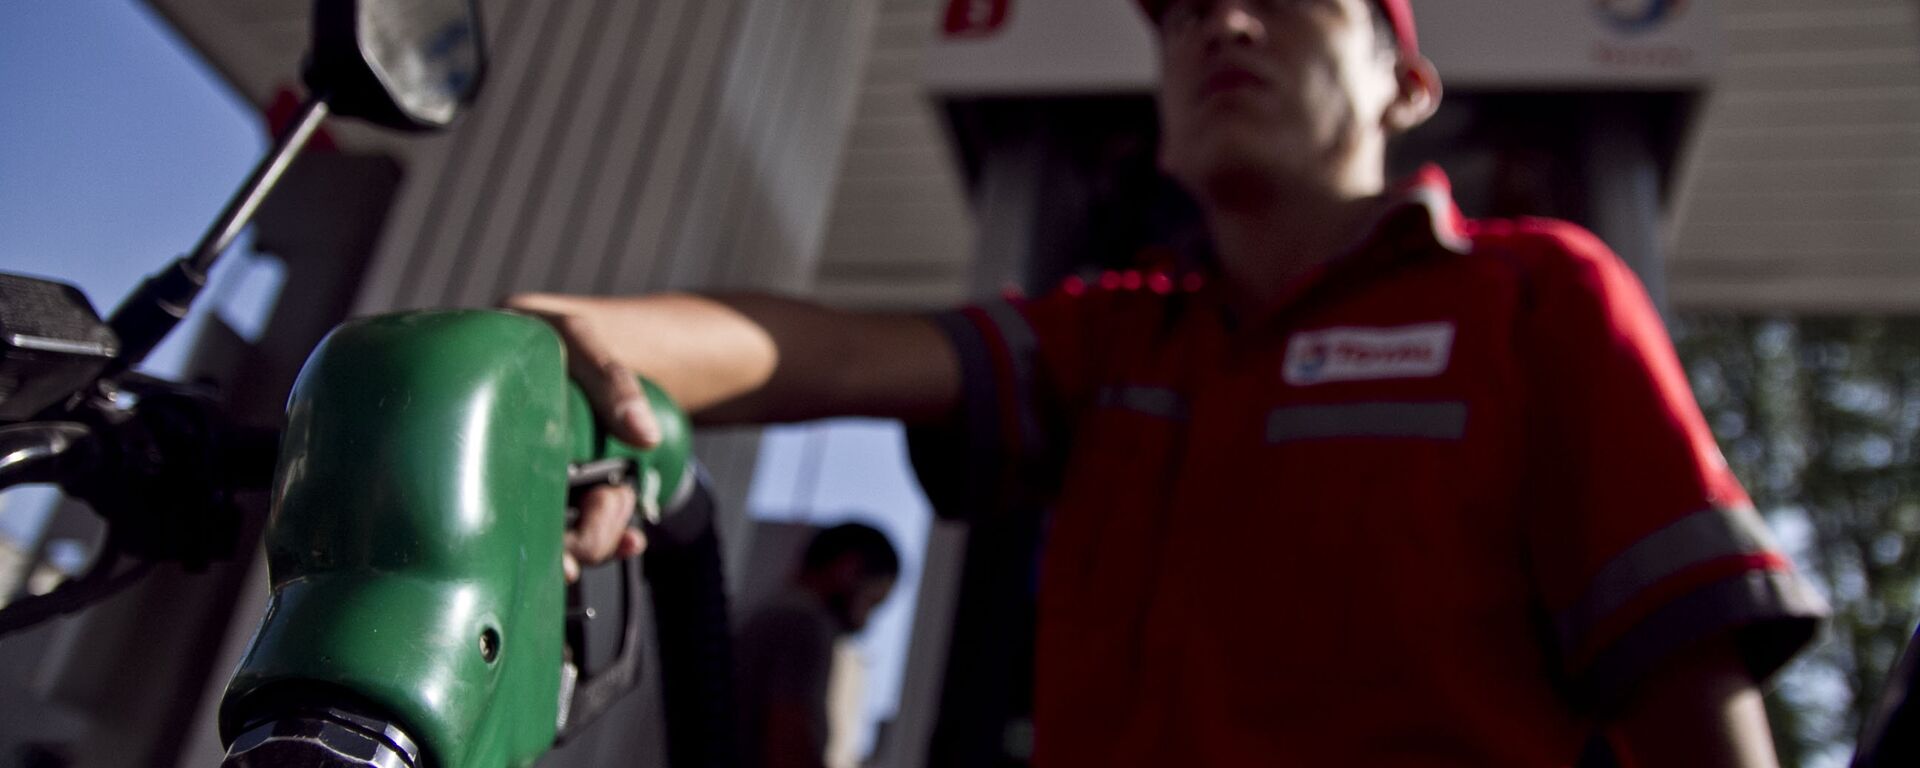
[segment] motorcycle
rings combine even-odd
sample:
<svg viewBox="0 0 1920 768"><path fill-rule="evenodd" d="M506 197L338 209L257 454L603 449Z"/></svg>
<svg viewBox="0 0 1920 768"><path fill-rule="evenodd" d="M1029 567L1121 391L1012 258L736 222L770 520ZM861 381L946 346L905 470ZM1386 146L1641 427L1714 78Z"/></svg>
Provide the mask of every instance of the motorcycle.
<svg viewBox="0 0 1920 768"><path fill-rule="evenodd" d="M641 601L650 598L671 761L676 766L727 764L731 742L726 608L710 492L691 454L687 419L659 388L642 381L662 424L662 445L646 452L609 437L567 375L559 337L539 319L496 311L428 311L355 319L335 329L311 355L289 397L285 429L248 429L227 419L217 398L133 370L183 318L215 265L325 119L336 114L403 131L447 130L478 94L487 58L473 0L317 0L305 82L311 95L195 249L141 284L103 321L78 289L51 280L0 274L0 488L53 482L107 520L107 539L84 575L0 609L0 636L88 606L137 582L156 561L201 565L234 553L243 527L231 497L243 489L269 488L273 500L264 538L271 587L267 611L222 700L219 723L228 766L523 766L576 733L639 683L646 642ZM639 489L636 516L652 544L642 563L625 560L586 570L569 586L560 567L570 496L596 484L631 481Z"/></svg>

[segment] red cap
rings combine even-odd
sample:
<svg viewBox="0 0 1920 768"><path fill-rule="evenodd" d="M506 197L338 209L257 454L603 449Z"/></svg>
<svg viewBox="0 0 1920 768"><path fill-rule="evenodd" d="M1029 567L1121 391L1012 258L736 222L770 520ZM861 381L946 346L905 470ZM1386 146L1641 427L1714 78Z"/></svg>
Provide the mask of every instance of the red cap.
<svg viewBox="0 0 1920 768"><path fill-rule="evenodd" d="M1401 53L1411 56L1418 54L1417 35L1410 0L1373 0L1384 12L1394 30ZM1174 0L1137 0L1150 19L1157 21L1166 8Z"/></svg>

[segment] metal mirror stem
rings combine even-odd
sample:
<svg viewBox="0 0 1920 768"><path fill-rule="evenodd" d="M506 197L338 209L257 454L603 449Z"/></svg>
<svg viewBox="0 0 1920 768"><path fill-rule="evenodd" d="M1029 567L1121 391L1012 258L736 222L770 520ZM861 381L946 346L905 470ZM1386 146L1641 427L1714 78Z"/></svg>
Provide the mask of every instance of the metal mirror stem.
<svg viewBox="0 0 1920 768"><path fill-rule="evenodd" d="M209 273L213 264L251 220L260 205L278 182L299 152L308 142L329 113L329 109L322 95L316 94L309 97L296 114L293 123L277 140L267 157L259 164L241 189L229 202L218 218L196 246L189 260L191 267L203 275Z"/></svg>

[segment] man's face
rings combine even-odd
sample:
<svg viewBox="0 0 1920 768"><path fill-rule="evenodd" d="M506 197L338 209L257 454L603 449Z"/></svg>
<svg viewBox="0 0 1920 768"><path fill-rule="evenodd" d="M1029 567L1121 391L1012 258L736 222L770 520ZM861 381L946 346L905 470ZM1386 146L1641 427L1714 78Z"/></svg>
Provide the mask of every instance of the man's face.
<svg viewBox="0 0 1920 768"><path fill-rule="evenodd" d="M820 582L819 593L829 611L844 632L852 633L862 631L868 623L872 613L888 596L897 580L895 576L876 572L857 554L851 552L841 555L816 573Z"/></svg>
<svg viewBox="0 0 1920 768"><path fill-rule="evenodd" d="M1162 122L1161 162L1164 169L1192 191L1245 174L1323 178L1338 171L1351 155L1384 142L1386 112L1400 91L1393 45L1379 39L1368 0L1176 0L1163 15L1159 30L1162 58L1162 80L1159 104Z"/></svg>
<svg viewBox="0 0 1920 768"><path fill-rule="evenodd" d="M883 602L890 593L895 583L895 577L867 575L860 578L829 602L830 606L846 632L858 632L863 630L869 622L873 611Z"/></svg>

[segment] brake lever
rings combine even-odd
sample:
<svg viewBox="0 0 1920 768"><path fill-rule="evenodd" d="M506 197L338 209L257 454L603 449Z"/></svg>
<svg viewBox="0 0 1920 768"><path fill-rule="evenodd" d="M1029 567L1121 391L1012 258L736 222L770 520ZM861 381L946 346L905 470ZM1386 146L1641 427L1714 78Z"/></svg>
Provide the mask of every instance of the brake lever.
<svg viewBox="0 0 1920 768"><path fill-rule="evenodd" d="M31 483L58 484L88 471L93 457L92 430L81 422L29 422L0 427L0 490ZM124 588L146 572L145 563L119 571L120 552L111 533L91 565L83 575L67 581L46 594L25 596L0 608L0 638L63 614L75 612Z"/></svg>
<svg viewBox="0 0 1920 768"><path fill-rule="evenodd" d="M0 490L23 484L36 483L56 483L77 472L75 457L83 454L92 433L86 425L75 422L30 422L0 427Z"/></svg>

